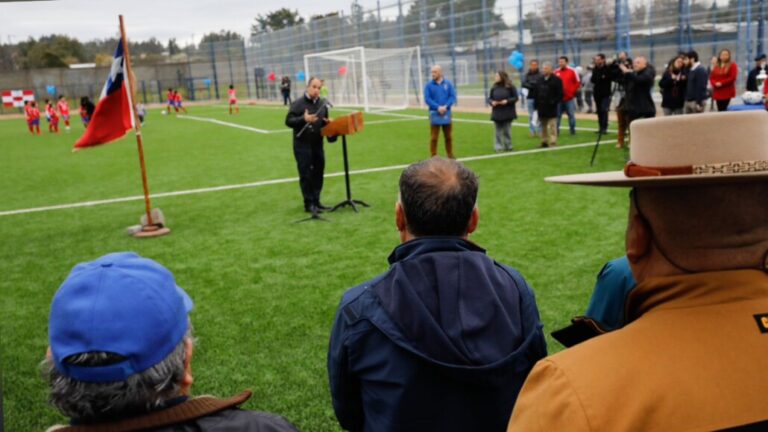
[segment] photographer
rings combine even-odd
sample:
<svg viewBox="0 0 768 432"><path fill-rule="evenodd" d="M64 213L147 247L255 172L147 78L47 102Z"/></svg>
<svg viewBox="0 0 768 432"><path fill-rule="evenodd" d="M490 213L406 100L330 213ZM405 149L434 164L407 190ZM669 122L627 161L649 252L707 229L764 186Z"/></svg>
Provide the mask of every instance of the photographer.
<svg viewBox="0 0 768 432"><path fill-rule="evenodd" d="M638 56L633 63L633 69L623 64L618 65L625 79L626 87L625 107L628 115L628 125L634 120L640 118L650 118L655 117L656 109L651 94L655 78L655 71L644 56Z"/></svg>
<svg viewBox="0 0 768 432"><path fill-rule="evenodd" d="M620 52L610 66L612 79L616 84L614 91L619 94L619 102L616 108L618 125L618 132L616 148L623 148L626 134L629 124L629 116L626 104L626 77L621 67L632 70L632 59L628 57L627 52Z"/></svg>
<svg viewBox="0 0 768 432"><path fill-rule="evenodd" d="M610 109L611 95L612 72L607 62L604 54L600 53L594 57L594 69L592 72L590 80L593 86L593 95L597 112L599 125L599 132L603 134L607 133L608 123L608 113Z"/></svg>

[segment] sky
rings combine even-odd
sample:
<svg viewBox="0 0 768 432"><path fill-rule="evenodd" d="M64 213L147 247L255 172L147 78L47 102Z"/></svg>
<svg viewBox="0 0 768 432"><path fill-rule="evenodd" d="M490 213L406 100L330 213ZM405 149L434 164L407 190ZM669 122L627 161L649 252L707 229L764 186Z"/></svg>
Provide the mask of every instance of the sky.
<svg viewBox="0 0 768 432"><path fill-rule="evenodd" d="M65 0L40 1L16 1L0 0L0 43L18 42L25 39L54 33L67 35L83 41L113 37L118 34L118 14L124 14L129 40L146 40L154 36L165 44L169 38L175 38L180 46L199 42L204 34L224 29L237 32L247 37L255 17L283 7L298 11L302 17L339 11L349 14L352 0L285 0L281 2L272 0ZM496 0L497 9L504 12L505 18L516 18L517 0ZM382 8L382 18L397 13L396 0L379 0ZM377 0L357 0L364 10L376 9ZM523 0L525 12L538 6L540 0ZM402 0L404 14L412 0ZM719 5L727 4L727 0L716 0ZM650 0L630 0L631 4ZM702 0L707 4L713 0Z"/></svg>
<svg viewBox="0 0 768 432"><path fill-rule="evenodd" d="M288 0L280 2L257 0L54 0L38 2L14 2L0 1L0 39L1 43L17 42L30 38L55 33L75 37L82 41L116 36L119 32L118 15L123 13L129 40L144 40L155 37L165 43L174 36L181 47L188 44L194 39L196 44L204 34L225 29L235 31L247 37L256 16L283 7L298 11L304 17L341 10L348 13L352 0ZM376 0L359 0L360 4L366 9L376 6Z"/></svg>

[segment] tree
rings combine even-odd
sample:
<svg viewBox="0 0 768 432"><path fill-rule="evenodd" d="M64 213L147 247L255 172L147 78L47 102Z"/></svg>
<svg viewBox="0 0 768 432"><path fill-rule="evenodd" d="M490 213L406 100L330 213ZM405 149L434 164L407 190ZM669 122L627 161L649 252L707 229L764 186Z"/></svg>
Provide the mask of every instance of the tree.
<svg viewBox="0 0 768 432"><path fill-rule="evenodd" d="M20 57L20 66L25 69L38 68L66 67L70 64L84 62L86 58L82 43L76 39L61 35L52 35L48 36L44 36L37 40L30 38L26 41L18 44L18 49Z"/></svg>
<svg viewBox="0 0 768 432"><path fill-rule="evenodd" d="M329 12L331 13L324 14L314 15L310 17L310 22L315 21L322 20L327 18L338 17L340 13L336 12Z"/></svg>
<svg viewBox="0 0 768 432"><path fill-rule="evenodd" d="M173 56L182 51L177 43L175 38L170 38L168 42L168 52L169 56Z"/></svg>
<svg viewBox="0 0 768 432"><path fill-rule="evenodd" d="M221 29L218 33L214 32L209 33L204 35L201 40L201 44L205 43L209 43L229 41L242 41L243 37L236 32Z"/></svg>
<svg viewBox="0 0 768 432"><path fill-rule="evenodd" d="M258 15L255 19L256 22L251 26L251 34L255 35L260 33L276 31L287 27L305 23L304 18L300 17L298 11L292 11L286 8L282 8L264 15Z"/></svg>

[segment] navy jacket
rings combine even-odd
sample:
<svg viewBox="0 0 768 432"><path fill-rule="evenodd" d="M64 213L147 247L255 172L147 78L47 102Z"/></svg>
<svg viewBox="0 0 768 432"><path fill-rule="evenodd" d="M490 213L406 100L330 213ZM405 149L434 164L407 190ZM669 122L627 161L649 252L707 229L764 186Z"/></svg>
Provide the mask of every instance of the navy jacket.
<svg viewBox="0 0 768 432"><path fill-rule="evenodd" d="M688 76L688 80L685 99L687 101L695 101L701 106L707 98L707 85L709 78L706 68L701 65L689 71Z"/></svg>
<svg viewBox="0 0 768 432"><path fill-rule="evenodd" d="M533 292L518 272L489 258L482 249L470 242L454 237L427 237L413 240L398 246L389 257L391 267L387 272L346 292L337 312L331 336L328 358L328 369L334 410L342 428L353 431L443 431L504 431L522 384L535 363L546 355L546 346Z"/></svg>

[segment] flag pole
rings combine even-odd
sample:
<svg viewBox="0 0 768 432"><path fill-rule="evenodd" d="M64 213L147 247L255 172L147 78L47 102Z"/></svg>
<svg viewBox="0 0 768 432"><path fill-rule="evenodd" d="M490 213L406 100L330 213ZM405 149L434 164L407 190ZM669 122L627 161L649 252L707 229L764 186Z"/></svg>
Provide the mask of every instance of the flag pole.
<svg viewBox="0 0 768 432"><path fill-rule="evenodd" d="M135 87L132 70L128 43L125 30L123 15L119 15L121 42L123 46L125 69L125 78L128 84L128 88L133 119L136 136L143 188L147 224L142 227L142 231L136 234L158 231L161 228L155 224L152 218L148 183L143 148L143 141L141 131L141 124L136 110L135 99Z"/></svg>

